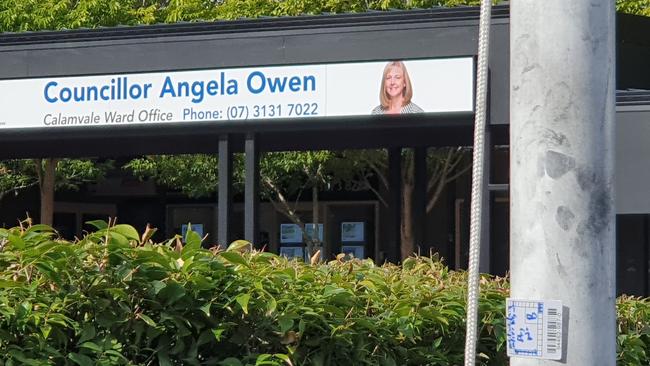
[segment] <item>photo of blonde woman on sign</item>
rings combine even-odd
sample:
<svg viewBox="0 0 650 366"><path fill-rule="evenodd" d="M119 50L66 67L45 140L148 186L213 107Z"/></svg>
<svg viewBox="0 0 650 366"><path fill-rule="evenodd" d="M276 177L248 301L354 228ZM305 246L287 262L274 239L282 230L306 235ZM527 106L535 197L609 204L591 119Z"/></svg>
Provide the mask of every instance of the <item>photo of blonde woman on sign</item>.
<svg viewBox="0 0 650 366"><path fill-rule="evenodd" d="M375 115L380 114L396 114L421 113L425 112L419 106L412 102L413 92L412 84L406 67L402 61L390 61L384 68L380 87L379 98L380 104L372 110L371 114Z"/></svg>

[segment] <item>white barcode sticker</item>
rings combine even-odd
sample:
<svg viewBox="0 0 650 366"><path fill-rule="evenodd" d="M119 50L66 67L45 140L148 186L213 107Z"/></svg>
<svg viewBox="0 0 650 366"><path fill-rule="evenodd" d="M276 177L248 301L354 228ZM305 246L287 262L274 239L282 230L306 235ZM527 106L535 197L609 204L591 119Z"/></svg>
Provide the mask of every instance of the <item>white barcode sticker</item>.
<svg viewBox="0 0 650 366"><path fill-rule="evenodd" d="M506 302L507 353L509 357L522 357L558 360L562 359L562 302L557 300L521 300L508 298Z"/></svg>

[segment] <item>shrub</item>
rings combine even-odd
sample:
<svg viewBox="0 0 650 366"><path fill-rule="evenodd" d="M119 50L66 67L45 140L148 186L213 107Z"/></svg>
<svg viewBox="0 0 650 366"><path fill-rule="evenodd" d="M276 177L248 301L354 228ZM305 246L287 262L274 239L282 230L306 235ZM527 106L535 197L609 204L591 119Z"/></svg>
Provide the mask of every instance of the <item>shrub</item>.
<svg viewBox="0 0 650 366"><path fill-rule="evenodd" d="M637 298L629 296L622 296L617 300L618 322L617 350L618 354L617 364L622 365L650 365L650 303L649 299Z"/></svg>
<svg viewBox="0 0 650 366"><path fill-rule="evenodd" d="M39 225L0 230L0 365L336 365L454 365L463 362L466 288L466 273L450 271L435 257L408 258L401 267L389 264L379 266L368 260L344 261L340 258L325 264L309 265L261 252L249 252L247 242L235 242L226 250L202 250L200 236L190 231L183 246L178 236L158 245L149 240L154 230L148 229L141 235L128 225L112 225L96 220L97 231L74 243L59 239L51 228ZM509 290L506 279L484 276L481 281L479 361L483 365L506 365L504 303ZM649 345L647 299L620 298L619 362L646 364Z"/></svg>

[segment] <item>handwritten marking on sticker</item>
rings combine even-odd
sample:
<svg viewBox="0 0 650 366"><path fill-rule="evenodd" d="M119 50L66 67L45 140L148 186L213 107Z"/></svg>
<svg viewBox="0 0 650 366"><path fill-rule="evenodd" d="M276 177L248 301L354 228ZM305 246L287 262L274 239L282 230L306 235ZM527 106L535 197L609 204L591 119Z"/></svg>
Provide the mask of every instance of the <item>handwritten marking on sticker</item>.
<svg viewBox="0 0 650 366"><path fill-rule="evenodd" d="M525 300L507 299L506 312L507 347L508 357L525 357L558 360L562 358L562 306L560 301L554 300Z"/></svg>

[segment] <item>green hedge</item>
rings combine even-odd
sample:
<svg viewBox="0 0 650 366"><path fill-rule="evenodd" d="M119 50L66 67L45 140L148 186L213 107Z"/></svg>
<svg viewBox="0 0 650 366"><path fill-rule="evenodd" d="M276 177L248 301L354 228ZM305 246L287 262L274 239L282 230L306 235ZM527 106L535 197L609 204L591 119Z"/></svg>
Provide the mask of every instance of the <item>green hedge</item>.
<svg viewBox="0 0 650 366"><path fill-rule="evenodd" d="M401 267L390 264L379 266L368 260L336 261L312 266L288 260L268 253L248 253L246 242L236 242L226 251L201 249L199 235L190 231L184 247L176 237L162 244L151 244L152 229L140 234L129 225L108 226L102 222L93 222L98 230L75 243L58 239L51 228L39 225L0 230L0 365L378 365L457 365L463 363L466 281L465 273L451 271L435 258L408 258ZM479 358L483 365L505 365L504 300L508 293L508 283L504 279L485 276L482 280L480 312L481 324ZM644 299L620 298L619 303L619 363L632 365L649 364L650 334L648 323L650 304Z"/></svg>

